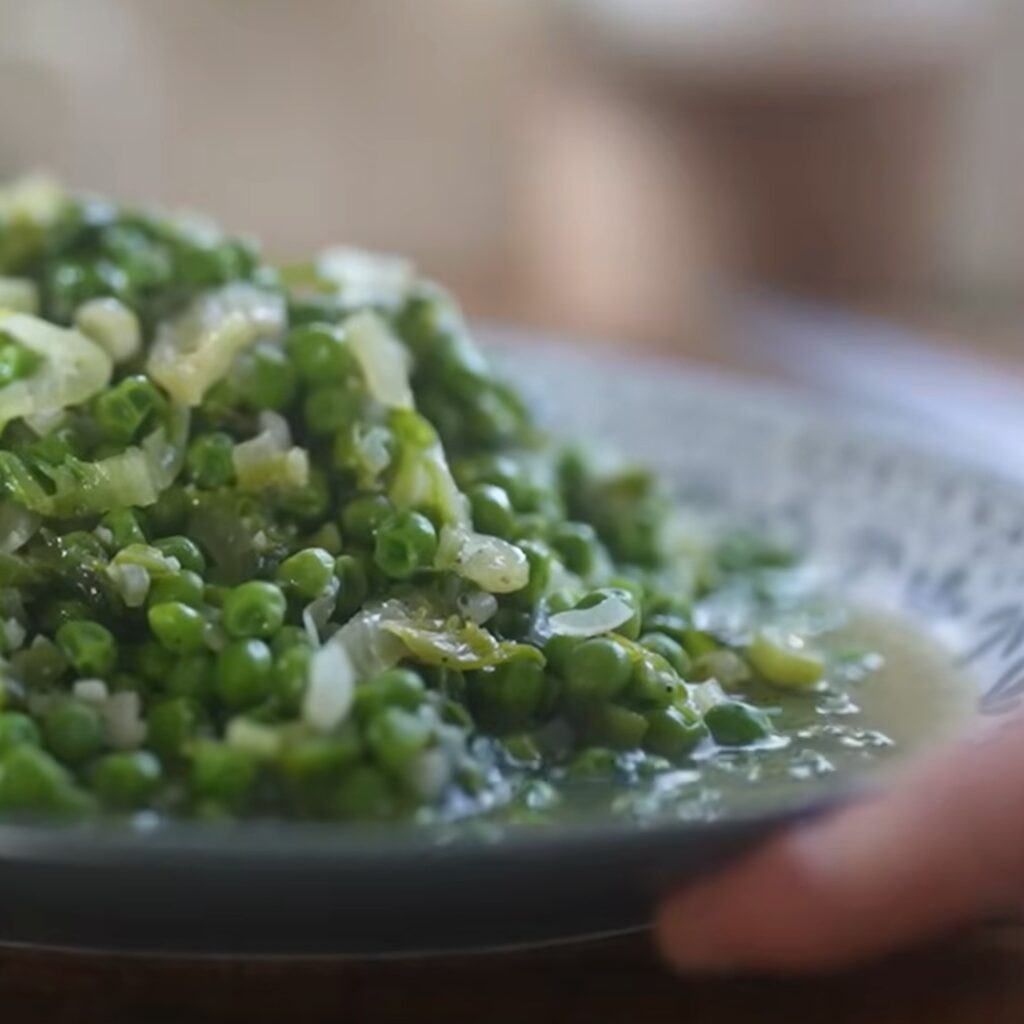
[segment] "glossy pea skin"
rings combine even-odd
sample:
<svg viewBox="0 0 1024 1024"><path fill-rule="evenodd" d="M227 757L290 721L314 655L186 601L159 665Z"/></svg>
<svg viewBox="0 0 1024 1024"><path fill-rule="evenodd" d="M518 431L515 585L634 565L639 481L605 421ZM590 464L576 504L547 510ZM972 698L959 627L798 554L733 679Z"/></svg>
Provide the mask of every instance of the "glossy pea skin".
<svg viewBox="0 0 1024 1024"><path fill-rule="evenodd" d="M432 732L432 726L423 716L399 707L388 707L376 714L366 726L365 735L367 745L377 763L385 770L393 774L400 774L416 756L428 745Z"/></svg>
<svg viewBox="0 0 1024 1024"><path fill-rule="evenodd" d="M200 435L193 439L186 452L186 470L189 477L200 488L214 488L226 486L233 482L235 474L232 456L234 441L230 435L222 432L214 432Z"/></svg>
<svg viewBox="0 0 1024 1024"><path fill-rule="evenodd" d="M411 669L399 667L384 672L357 687L354 702L354 713L362 720L367 720L391 707L397 707L409 711L416 711L426 699L426 690L422 677Z"/></svg>
<svg viewBox="0 0 1024 1024"><path fill-rule="evenodd" d="M201 718L199 710L193 701L182 697L176 697L157 704L150 711L147 718L146 745L163 759L173 761L181 758L187 745L197 731Z"/></svg>
<svg viewBox="0 0 1024 1024"><path fill-rule="evenodd" d="M293 328L289 333L287 339L288 354L300 378L310 384L341 383L353 368L354 364L353 358L347 347L343 329L327 323L314 323Z"/></svg>
<svg viewBox="0 0 1024 1024"><path fill-rule="evenodd" d="M338 594L336 600L336 619L343 621L357 610L366 598L369 591L368 575L365 563L353 555L343 554L335 559L335 575L339 584Z"/></svg>
<svg viewBox="0 0 1024 1024"><path fill-rule="evenodd" d="M770 735L773 731L770 720L763 710L741 701L730 700L717 703L705 713L704 720L716 743L725 746L745 746L763 739Z"/></svg>
<svg viewBox="0 0 1024 1024"><path fill-rule="evenodd" d="M438 546L437 532L433 524L426 516L415 512L402 512L393 515L380 524L377 530L374 552L374 562L390 578L401 580L408 579L417 571L432 565Z"/></svg>
<svg viewBox="0 0 1024 1024"><path fill-rule="evenodd" d="M484 730L498 734L520 730L530 724L544 702L548 684L543 662L522 656L476 673L470 686L469 699L474 716Z"/></svg>
<svg viewBox="0 0 1024 1024"><path fill-rule="evenodd" d="M196 745L192 752L189 779L190 791L197 800L209 800L233 809L242 804L250 793L256 779L258 766L252 755L221 743L205 741Z"/></svg>
<svg viewBox="0 0 1024 1024"><path fill-rule="evenodd" d="M671 760L680 758L691 751L707 733L707 729L697 713L691 708L685 705L680 707L667 707L650 712L646 716L648 727L644 737L645 749Z"/></svg>
<svg viewBox="0 0 1024 1024"><path fill-rule="evenodd" d="M649 651L665 659L682 679L686 678L691 666L691 660L684 647L676 640L664 633L652 632L654 633L646 633L639 638L639 643Z"/></svg>
<svg viewBox="0 0 1024 1024"><path fill-rule="evenodd" d="M294 367L282 351L270 346L258 346L238 359L232 372L232 382L245 406L253 410L285 410L292 402L297 392L297 375Z"/></svg>
<svg viewBox="0 0 1024 1024"><path fill-rule="evenodd" d="M306 601L311 601L325 592L334 579L335 561L328 551L318 548L307 548L292 555L279 565L275 575L277 581L286 592Z"/></svg>
<svg viewBox="0 0 1024 1024"><path fill-rule="evenodd" d="M88 810L88 797L76 788L69 774L53 757L35 746L21 745L9 751L0 760L0 809L12 811L59 813Z"/></svg>
<svg viewBox="0 0 1024 1024"><path fill-rule="evenodd" d="M216 679L217 692L226 706L234 711L254 707L270 695L272 686L273 659L269 648L263 641L255 639L239 639L228 644L217 656Z"/></svg>
<svg viewBox="0 0 1024 1024"><path fill-rule="evenodd" d="M516 525L515 514L510 500L506 491L497 485L482 483L473 486L467 492L471 507L474 526L476 530L482 533L508 539L513 534Z"/></svg>
<svg viewBox="0 0 1024 1024"><path fill-rule="evenodd" d="M38 727L33 719L27 715L16 711L0 712L0 758L14 747L24 745L39 746L42 738Z"/></svg>
<svg viewBox="0 0 1024 1024"><path fill-rule="evenodd" d="M151 605L148 611L147 617L150 628L157 639L167 650L177 654L196 654L204 649L205 620L199 612L185 603L173 601Z"/></svg>
<svg viewBox="0 0 1024 1024"><path fill-rule="evenodd" d="M309 669L312 652L310 646L294 645L289 647L275 657L273 671L273 694L280 706L287 712L294 714L299 712L308 685Z"/></svg>
<svg viewBox="0 0 1024 1024"><path fill-rule="evenodd" d="M565 673L567 697L574 702L595 701L607 701L619 694L628 684L632 675L633 667L629 654L622 645L606 638L592 638L584 641L574 648L569 656Z"/></svg>
<svg viewBox="0 0 1024 1024"><path fill-rule="evenodd" d="M57 644L77 672L84 677L102 677L107 675L114 669L117 659L117 645L114 636L105 626L93 621L76 620L67 622L58 629L56 635Z"/></svg>
<svg viewBox="0 0 1024 1024"><path fill-rule="evenodd" d="M235 587L226 597L222 610L222 626L234 638L266 638L272 636L283 625L287 609L287 602L279 586L265 581L254 580Z"/></svg>
<svg viewBox="0 0 1024 1024"><path fill-rule="evenodd" d="M364 495L352 499L343 506L341 517L341 525L344 536L362 544L372 545L378 527L396 511L392 503L385 495Z"/></svg>
<svg viewBox="0 0 1024 1024"><path fill-rule="evenodd" d="M205 557L197 544L186 536L178 535L160 538L152 542L153 546L167 557L175 558L183 570L201 575L205 572L206 566Z"/></svg>
<svg viewBox="0 0 1024 1024"><path fill-rule="evenodd" d="M674 702L684 690L679 678L668 662L654 654L647 654L634 662L631 679L625 691L625 696L630 703L642 708L663 708Z"/></svg>
<svg viewBox="0 0 1024 1024"><path fill-rule="evenodd" d="M112 510L104 515L100 521L100 526L111 534L111 550L116 551L133 544L146 544L146 537L138 517L133 510L125 508Z"/></svg>
<svg viewBox="0 0 1024 1024"><path fill-rule="evenodd" d="M111 809L130 810L144 806L155 792L161 782L161 767L157 758L147 751L134 751L109 754L97 761L90 774L92 788L103 804Z"/></svg>
<svg viewBox="0 0 1024 1024"><path fill-rule="evenodd" d="M551 543L571 571L585 578L595 571L601 560L601 552L600 543L594 530L589 524L577 522L566 522L558 526L552 535Z"/></svg>
<svg viewBox="0 0 1024 1024"><path fill-rule="evenodd" d="M204 651L199 653L187 654L176 659L170 669L165 681L165 688L168 696L187 698L203 705L210 701L214 694L215 658L211 653Z"/></svg>
<svg viewBox="0 0 1024 1024"><path fill-rule="evenodd" d="M99 751L103 743L103 724L98 712L88 704L74 699L61 699L54 703L45 711L42 721L42 732L45 743L50 752L61 761L70 764L81 763Z"/></svg>
<svg viewBox="0 0 1024 1024"><path fill-rule="evenodd" d="M321 437L329 437L356 421L360 417L362 403L360 396L349 388L341 385L328 385L315 388L308 393L303 404L303 416L307 427L311 434Z"/></svg>
<svg viewBox="0 0 1024 1024"><path fill-rule="evenodd" d="M147 606L151 607L158 604L169 602L179 602L194 608L201 608L206 600L206 588L200 575L196 572L189 570L182 570L158 578L152 581L146 600Z"/></svg>
<svg viewBox="0 0 1024 1024"><path fill-rule="evenodd" d="M648 730L648 721L642 714L611 702L589 706L578 721L578 726L588 742L601 745L614 750L633 750L641 745Z"/></svg>

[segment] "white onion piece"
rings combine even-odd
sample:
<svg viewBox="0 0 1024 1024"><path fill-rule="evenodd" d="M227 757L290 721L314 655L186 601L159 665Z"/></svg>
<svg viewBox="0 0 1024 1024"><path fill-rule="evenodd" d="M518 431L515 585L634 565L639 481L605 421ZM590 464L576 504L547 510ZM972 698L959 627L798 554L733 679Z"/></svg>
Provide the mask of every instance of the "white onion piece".
<svg viewBox="0 0 1024 1024"><path fill-rule="evenodd" d="M240 490L254 492L275 488L293 489L305 486L309 478L309 456L305 450L297 447L285 448L280 445L280 431L265 430L254 438L236 445L232 451L232 460L238 484Z"/></svg>
<svg viewBox="0 0 1024 1024"><path fill-rule="evenodd" d="M498 603L493 594L482 591L475 591L462 597L459 601L459 606L466 618L478 625L486 623L498 611Z"/></svg>
<svg viewBox="0 0 1024 1024"><path fill-rule="evenodd" d="M715 706L728 700L729 698L718 681L712 679L700 684L690 684L689 689L694 703L703 716Z"/></svg>
<svg viewBox="0 0 1024 1024"><path fill-rule="evenodd" d="M16 502L3 500L0 504L0 552L12 554L19 550L25 543L33 537L40 527L40 518Z"/></svg>
<svg viewBox="0 0 1024 1024"><path fill-rule="evenodd" d="M258 419L261 432L269 434L277 446L282 450L289 448L292 444L292 435L287 419L277 412L270 410L265 410L260 412Z"/></svg>
<svg viewBox="0 0 1024 1024"><path fill-rule="evenodd" d="M549 623L552 633L563 636L576 637L591 637L611 632L633 617L633 611L627 603L615 595L608 595L593 607L572 609L557 613L549 618Z"/></svg>
<svg viewBox="0 0 1024 1024"><path fill-rule="evenodd" d="M144 604L150 587L150 576L148 572L143 566L134 564L112 564L107 567L106 571L108 576L120 594L127 607L131 608L140 607Z"/></svg>
<svg viewBox="0 0 1024 1024"><path fill-rule="evenodd" d="M516 546L499 538L477 533L458 527L445 527L442 531L439 546L437 563L439 568L450 569L463 578L473 582L483 590L493 594L511 593L522 589L529 583L529 564L525 554Z"/></svg>
<svg viewBox="0 0 1024 1024"><path fill-rule="evenodd" d="M0 309L35 315L39 308L39 291L34 282L29 279L5 276L0 276Z"/></svg>
<svg viewBox="0 0 1024 1024"><path fill-rule="evenodd" d="M106 683L99 679L80 679L73 684L72 690L73 696L84 702L96 705L103 705L108 699L109 695Z"/></svg>
<svg viewBox="0 0 1024 1024"><path fill-rule="evenodd" d="M112 694L104 704L102 710L106 732L107 742L114 748L120 750L135 749L142 744L146 736L147 727L141 713L141 702L138 694L132 691L124 691Z"/></svg>
<svg viewBox="0 0 1024 1024"><path fill-rule="evenodd" d="M142 349L142 329L138 318L132 309L114 297L102 297L89 300L78 307L74 315L75 327L103 348L115 363L122 363L132 358Z"/></svg>
<svg viewBox="0 0 1024 1024"><path fill-rule="evenodd" d="M302 620L308 636L315 645L319 645L321 640L321 634L336 606L337 581L333 581L335 585L306 605L302 612Z"/></svg>
<svg viewBox="0 0 1024 1024"><path fill-rule="evenodd" d="M361 369L370 395L385 407L409 409L413 408L413 396L409 380L409 360L406 350L387 325L376 313L362 312L346 320L345 327L349 346Z"/></svg>
<svg viewBox="0 0 1024 1024"><path fill-rule="evenodd" d="M405 652L405 647L399 638L382 628L382 623L389 621L400 621L409 619L409 609L399 601L388 601L381 605L364 609L347 622L331 636L327 646L339 646L344 649L357 679L369 678L397 664Z"/></svg>
<svg viewBox="0 0 1024 1024"><path fill-rule="evenodd" d="M400 302L414 281L414 269L411 263L400 257L370 252L358 249L336 246L324 250L317 259L316 269L320 276L338 287L343 301L351 307L368 306L393 306Z"/></svg>
<svg viewBox="0 0 1024 1024"><path fill-rule="evenodd" d="M273 759L279 752L281 747L281 738L277 731L267 726L242 717L229 721L225 734L225 738L227 745L262 760Z"/></svg>
<svg viewBox="0 0 1024 1024"><path fill-rule="evenodd" d="M16 619L12 618L8 618L2 622L0 628L8 652L14 651L20 649L23 645L27 635L25 627Z"/></svg>
<svg viewBox="0 0 1024 1024"><path fill-rule="evenodd" d="M354 697L356 674L344 645L332 642L313 652L310 663L308 686L303 700L302 715L303 721L317 732L329 732L342 722L350 711Z"/></svg>

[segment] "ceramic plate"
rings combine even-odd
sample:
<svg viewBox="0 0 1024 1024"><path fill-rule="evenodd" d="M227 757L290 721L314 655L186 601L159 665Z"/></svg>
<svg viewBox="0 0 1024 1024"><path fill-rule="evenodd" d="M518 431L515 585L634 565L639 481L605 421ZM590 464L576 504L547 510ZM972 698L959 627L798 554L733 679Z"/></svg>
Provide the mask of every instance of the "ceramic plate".
<svg viewBox="0 0 1024 1024"><path fill-rule="evenodd" d="M0 826L0 941L34 945L165 953L277 955L392 954L533 944L641 927L664 887L713 868L778 826L838 799L838 792L810 788L793 803L726 820L653 825L551 826L505 837L439 844L421 833L344 831L336 828L174 825L140 832ZM981 714L1010 709L1024 693L1024 488L948 455L906 432L672 364L641 362L591 351L527 346L498 353L507 371L525 384L545 419L563 431L608 441L660 469L681 497L702 511L791 533L838 588L860 599L910 615L934 633L977 682L976 705Z"/></svg>

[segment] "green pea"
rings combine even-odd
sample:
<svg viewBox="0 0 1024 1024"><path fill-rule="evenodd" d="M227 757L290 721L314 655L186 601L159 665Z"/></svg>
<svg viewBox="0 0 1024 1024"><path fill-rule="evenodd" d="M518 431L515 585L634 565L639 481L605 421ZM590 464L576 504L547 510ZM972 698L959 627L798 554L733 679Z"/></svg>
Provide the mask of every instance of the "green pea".
<svg viewBox="0 0 1024 1024"><path fill-rule="evenodd" d="M68 672L69 662L60 648L47 638L37 638L31 645L16 652L11 659L12 672L15 677L23 681L31 687L46 688L59 681Z"/></svg>
<svg viewBox="0 0 1024 1024"><path fill-rule="evenodd" d="M61 599L48 603L41 614L40 622L44 630L51 633L56 633L62 625L68 622L79 620L88 620L92 613L92 609L80 599Z"/></svg>
<svg viewBox="0 0 1024 1024"><path fill-rule="evenodd" d="M626 648L612 640L603 638L594 638L582 642L570 654L566 671L567 696L573 701L607 701L621 692L629 683L634 668Z"/></svg>
<svg viewBox="0 0 1024 1024"><path fill-rule="evenodd" d="M705 713L704 720L715 741L723 746L745 746L763 739L771 734L773 730L770 719L763 710L741 701L727 700L716 704Z"/></svg>
<svg viewBox="0 0 1024 1024"><path fill-rule="evenodd" d="M57 643L76 671L82 676L101 677L108 675L114 669L117 659L117 646L113 634L101 624L93 621L76 620L67 622L59 628L56 634Z"/></svg>
<svg viewBox="0 0 1024 1024"><path fill-rule="evenodd" d="M19 745L6 753L0 761L0 808L11 811L50 812L63 812L83 810L88 802L76 787L67 771L52 757L39 748L29 745Z"/></svg>
<svg viewBox="0 0 1024 1024"><path fill-rule="evenodd" d="M143 679L152 684L159 686L163 684L173 664L174 659L173 654L155 640L148 640L136 647L133 656L133 668Z"/></svg>
<svg viewBox="0 0 1024 1024"><path fill-rule="evenodd" d="M684 690L678 677L667 661L654 654L647 654L635 661L630 682L625 692L629 702L644 708L663 708L674 702Z"/></svg>
<svg viewBox="0 0 1024 1024"><path fill-rule="evenodd" d="M327 514L331 500L330 486L325 473L314 466L310 471L307 483L301 487L290 488L277 496L277 503L281 510L307 526L318 525Z"/></svg>
<svg viewBox="0 0 1024 1024"><path fill-rule="evenodd" d="M145 509L148 531L151 535L162 536L176 534L183 526L188 515L191 503L189 495L179 485L166 488L154 504Z"/></svg>
<svg viewBox="0 0 1024 1024"><path fill-rule="evenodd" d="M146 745L163 759L176 760L183 755L185 748L197 731L200 721L200 714L198 708L191 700L181 697L176 697L155 705L148 714L147 722Z"/></svg>
<svg viewBox="0 0 1024 1024"><path fill-rule="evenodd" d="M341 383L354 368L354 360L347 346L344 331L338 326L325 323L313 323L294 328L288 333L287 344L288 353L300 377L305 381L312 384Z"/></svg>
<svg viewBox="0 0 1024 1024"><path fill-rule="evenodd" d="M647 719L639 713L615 704L604 703L588 707L579 722L579 727L589 743L599 744L617 750L631 750L641 746L648 729Z"/></svg>
<svg viewBox="0 0 1024 1024"><path fill-rule="evenodd" d="M639 642L643 647L665 659L681 678L686 678L691 666L691 660L682 645L667 634L655 632L649 632L640 637Z"/></svg>
<svg viewBox="0 0 1024 1024"><path fill-rule="evenodd" d="M366 495L352 499L342 508L341 523L344 536L363 544L372 544L379 526L395 513L394 505L385 495Z"/></svg>
<svg viewBox="0 0 1024 1024"><path fill-rule="evenodd" d="M94 407L95 419L106 439L119 444L127 444L133 441L145 423L166 405L166 401L155 386L143 375L126 378L103 393L96 399Z"/></svg>
<svg viewBox="0 0 1024 1024"><path fill-rule="evenodd" d="M572 780L584 781L598 779L602 780L610 778L618 773L620 761L616 752L605 747L588 747L578 751L566 767L566 776Z"/></svg>
<svg viewBox="0 0 1024 1024"><path fill-rule="evenodd" d="M208 703L214 692L215 659L212 654L205 652L188 654L178 658L173 664L166 678L166 690L169 696L188 698L202 704Z"/></svg>
<svg viewBox="0 0 1024 1024"><path fill-rule="evenodd" d="M267 698L271 694L273 661L269 647L260 639L240 639L228 644L217 656L217 691L226 706L234 710L240 710L253 707Z"/></svg>
<svg viewBox="0 0 1024 1024"><path fill-rule="evenodd" d="M161 778L161 767L157 758L147 751L110 753L99 760L91 771L92 786L100 799L106 806L121 810L129 810L144 806L158 788Z"/></svg>
<svg viewBox="0 0 1024 1024"><path fill-rule="evenodd" d="M43 715L42 732L47 747L61 761L71 764L77 764L92 756L101 748L103 741L103 727L101 718L95 708L83 702L71 699L54 702Z"/></svg>
<svg viewBox="0 0 1024 1024"><path fill-rule="evenodd" d="M283 410L290 406L296 394L297 382L295 369L283 352L271 346L259 346L238 358L232 373L232 381L245 405L254 410Z"/></svg>
<svg viewBox="0 0 1024 1024"><path fill-rule="evenodd" d="M553 671L564 676L568 669L569 661L573 651L583 642L580 638L560 635L555 635L548 640L543 649L548 666Z"/></svg>
<svg viewBox="0 0 1024 1024"><path fill-rule="evenodd" d="M312 648L313 643L306 629L301 626L285 624L275 635L271 642L271 648L273 655L277 658L287 651L294 647Z"/></svg>
<svg viewBox="0 0 1024 1024"><path fill-rule="evenodd" d="M754 670L766 681L779 687L797 690L806 690L816 685L824 675L824 662L820 654L810 649L800 637L775 630L763 629L755 635L747 651L747 657Z"/></svg>
<svg viewBox="0 0 1024 1024"><path fill-rule="evenodd" d="M335 561L335 574L339 582L339 590L336 603L336 617L342 622L360 608L369 593L369 586L367 570L364 562L354 556L346 554L338 557Z"/></svg>
<svg viewBox="0 0 1024 1024"><path fill-rule="evenodd" d="M686 705L658 709L646 715L648 726L644 739L644 747L651 752L670 759L676 759L691 751L707 733L707 729L695 710Z"/></svg>
<svg viewBox="0 0 1024 1024"><path fill-rule="evenodd" d="M357 687L355 696L354 711L363 720L369 719L390 707L398 707L408 711L416 711L426 699L426 692L423 680L419 674L408 668L396 668L384 672Z"/></svg>
<svg viewBox="0 0 1024 1024"><path fill-rule="evenodd" d="M195 799L210 800L235 808L242 804L249 795L256 780L258 766L254 757L245 751L220 743L205 741L196 745L191 754L190 789Z"/></svg>
<svg viewBox="0 0 1024 1024"><path fill-rule="evenodd" d="M100 521L100 526L111 534L110 551L116 551L133 544L146 544L146 537L138 517L133 510L125 508L111 510Z"/></svg>
<svg viewBox="0 0 1024 1024"><path fill-rule="evenodd" d="M359 395L348 387L337 385L326 385L314 389L307 395L303 405L303 415L307 427L311 434L322 437L328 437L349 426L360 417L362 401Z"/></svg>
<svg viewBox="0 0 1024 1024"><path fill-rule="evenodd" d="M437 550L438 540L435 526L426 516L415 512L401 512L390 517L378 526L373 560L385 574L394 579L407 579L420 569L431 566Z"/></svg>
<svg viewBox="0 0 1024 1024"><path fill-rule="evenodd" d="M206 588L200 575L194 571L184 570L154 579L146 596L148 607L167 602L179 602L194 608L201 608L206 600Z"/></svg>
<svg viewBox="0 0 1024 1024"><path fill-rule="evenodd" d="M467 495L470 501L474 525L477 530L485 534L506 538L512 535L516 525L514 512L507 492L497 485L482 483L474 486L468 490Z"/></svg>
<svg viewBox="0 0 1024 1024"><path fill-rule="evenodd" d="M148 609L147 618L151 629L158 640L167 650L179 654L191 654L199 652L204 648L205 621L200 613L188 605L181 602L167 602L153 605Z"/></svg>
<svg viewBox="0 0 1024 1024"><path fill-rule="evenodd" d="M152 546L166 556L175 558L183 570L202 575L207 567L204 555L198 545L188 537L179 535L175 536L164 537L154 541Z"/></svg>
<svg viewBox="0 0 1024 1024"><path fill-rule="evenodd" d="M309 646L296 645L288 648L276 657L274 664L273 679L273 693L284 710L291 713L297 713L301 707L308 683L310 661L313 653Z"/></svg>
<svg viewBox="0 0 1024 1024"><path fill-rule="evenodd" d="M363 750L356 731L349 731L338 735L327 737L316 736L303 738L286 746L280 755L279 766L283 775L292 782L303 785L317 785L339 778L343 772L357 761Z"/></svg>
<svg viewBox="0 0 1024 1024"><path fill-rule="evenodd" d="M469 697L474 716L487 732L501 733L519 730L530 723L544 701L548 684L541 658L521 657L478 672L473 676Z"/></svg>
<svg viewBox="0 0 1024 1024"><path fill-rule="evenodd" d="M0 758L16 746L26 745L37 746L41 744L41 735L36 723L28 715L13 711L0 713Z"/></svg>
<svg viewBox="0 0 1024 1024"><path fill-rule="evenodd" d="M206 489L227 486L233 482L235 474L232 454L235 443L229 434L218 432L198 435L189 445L186 455L186 469L190 479L198 486Z"/></svg>
<svg viewBox="0 0 1024 1024"><path fill-rule="evenodd" d="M510 597L517 606L532 609L543 598L549 587L554 569L555 561L551 548L541 540L521 540L517 545L527 557L529 576L527 586Z"/></svg>
<svg viewBox="0 0 1024 1024"><path fill-rule="evenodd" d="M696 659L706 654L721 649L721 644L713 635L707 632L691 628L686 628L679 639L691 659Z"/></svg>
<svg viewBox="0 0 1024 1024"><path fill-rule="evenodd" d="M254 580L235 587L226 597L222 610L222 624L230 635L237 638L264 638L272 636L282 626L287 610L287 603L281 588L270 582Z"/></svg>
<svg viewBox="0 0 1024 1024"><path fill-rule="evenodd" d="M603 560L600 543L594 530L589 524L577 522L567 522L562 524L552 534L552 545L562 558L568 568L573 572L585 578L591 575Z"/></svg>
<svg viewBox="0 0 1024 1024"><path fill-rule="evenodd" d="M389 707L374 716L367 725L365 734L367 745L379 765L387 771L398 774L428 745L432 732L432 726L423 716L399 707Z"/></svg>
<svg viewBox="0 0 1024 1024"><path fill-rule="evenodd" d="M278 568L276 574L277 581L286 591L301 599L310 601L324 593L334 579L335 559L325 550L318 548L307 548L289 557Z"/></svg>

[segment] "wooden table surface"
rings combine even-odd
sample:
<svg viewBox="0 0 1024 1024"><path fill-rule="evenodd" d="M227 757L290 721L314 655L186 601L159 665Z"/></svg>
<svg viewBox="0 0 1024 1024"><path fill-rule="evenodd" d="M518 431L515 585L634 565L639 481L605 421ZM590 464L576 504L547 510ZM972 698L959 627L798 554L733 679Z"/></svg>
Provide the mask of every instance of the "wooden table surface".
<svg viewBox="0 0 1024 1024"><path fill-rule="evenodd" d="M795 1024L1020 1024L1024 1019L1024 928L983 927L949 941L841 975L808 980L675 977L660 964L646 935L534 952L400 961L263 963L174 961L0 950L0 1022L60 1024L141 1024L285 1021L306 1024L367 1021L460 1022L616 1022L708 1024ZM1002 336L973 346L1000 361L1018 358L1016 343L1024 333L1016 328L1009 332L1016 344L1007 346Z"/></svg>

